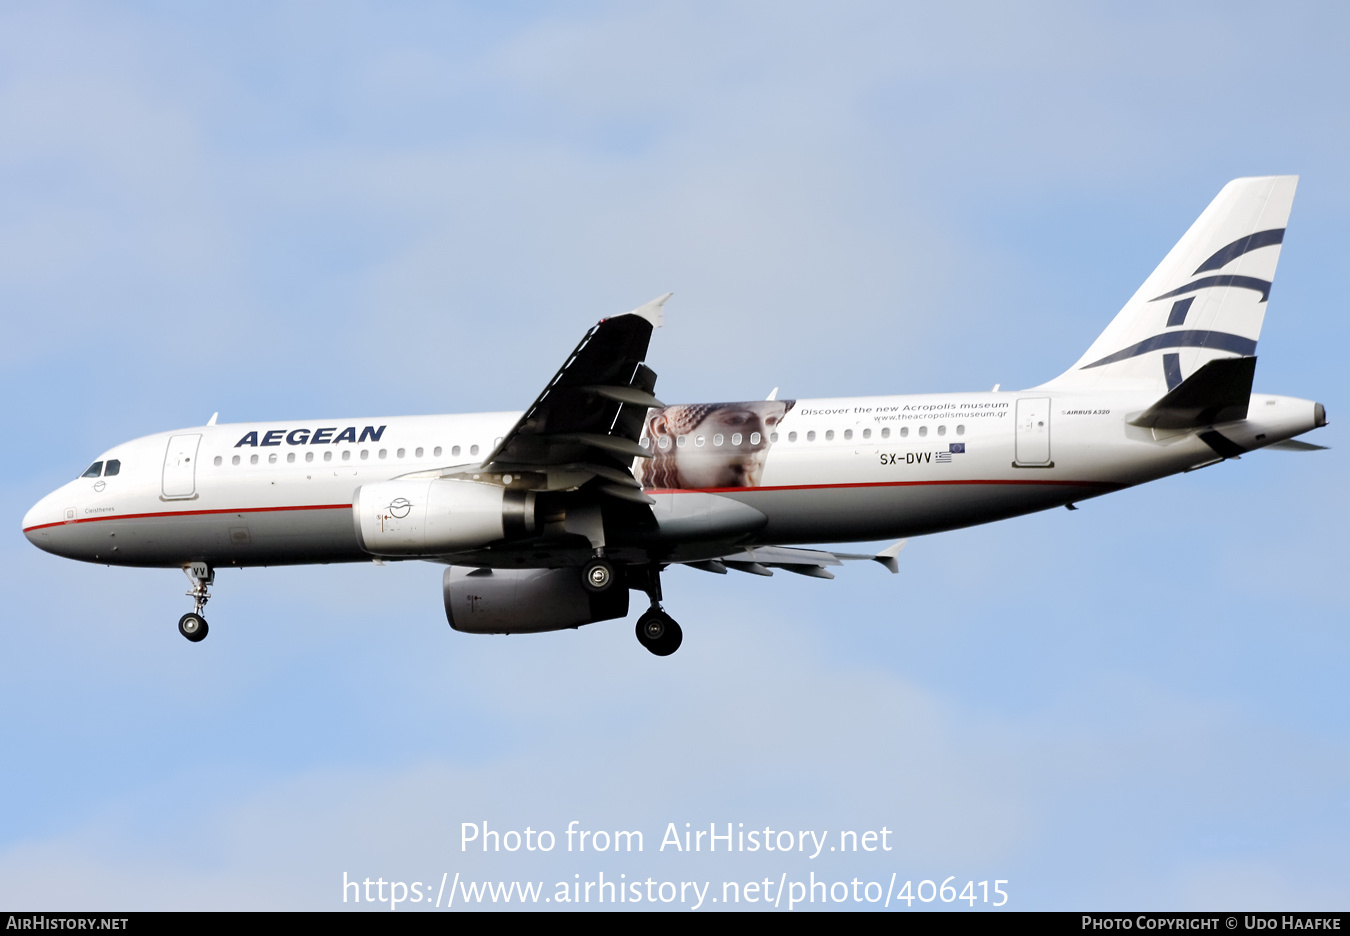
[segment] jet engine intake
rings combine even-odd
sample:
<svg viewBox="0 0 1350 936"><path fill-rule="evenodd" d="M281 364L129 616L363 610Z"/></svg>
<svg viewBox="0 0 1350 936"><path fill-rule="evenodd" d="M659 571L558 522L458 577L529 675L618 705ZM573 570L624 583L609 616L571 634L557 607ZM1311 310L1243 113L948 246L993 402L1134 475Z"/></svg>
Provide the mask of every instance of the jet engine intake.
<svg viewBox="0 0 1350 936"><path fill-rule="evenodd" d="M444 574L443 585L446 614L451 627L462 632L490 634L532 633L578 627L585 624L627 616L629 603L629 589L619 584L599 593L593 593L584 588L577 568L539 569L468 569L451 566Z"/></svg>
<svg viewBox="0 0 1350 936"><path fill-rule="evenodd" d="M360 486L353 497L353 515L359 546L369 554L381 556L434 556L479 547L496 541L525 537L535 531L535 493L509 489L500 485L449 479L397 479Z"/></svg>

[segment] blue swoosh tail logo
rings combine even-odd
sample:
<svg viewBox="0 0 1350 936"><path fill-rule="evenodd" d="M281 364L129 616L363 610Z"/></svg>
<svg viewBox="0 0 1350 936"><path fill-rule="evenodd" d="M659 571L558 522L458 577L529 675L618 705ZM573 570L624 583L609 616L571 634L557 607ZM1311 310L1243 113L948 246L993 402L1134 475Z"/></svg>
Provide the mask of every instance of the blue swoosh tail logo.
<svg viewBox="0 0 1350 936"><path fill-rule="evenodd" d="M1211 287L1233 286L1258 291L1261 295L1261 302L1267 302L1272 283L1258 278L1231 274L1222 274L1214 276L1203 277L1188 284L1159 296L1149 301L1154 302Z"/></svg>
<svg viewBox="0 0 1350 936"><path fill-rule="evenodd" d="M1284 228L1256 232L1230 243L1212 255L1194 271L1193 275L1220 269L1237 258L1247 253L1263 247L1281 244L1285 232Z"/></svg>
<svg viewBox="0 0 1350 936"><path fill-rule="evenodd" d="M1079 369L1088 369L1125 360L1161 349L1185 347L1196 347L1229 352L1244 356L1255 354L1256 340L1229 333L1205 330L1181 330L1156 335L1084 366Z"/></svg>

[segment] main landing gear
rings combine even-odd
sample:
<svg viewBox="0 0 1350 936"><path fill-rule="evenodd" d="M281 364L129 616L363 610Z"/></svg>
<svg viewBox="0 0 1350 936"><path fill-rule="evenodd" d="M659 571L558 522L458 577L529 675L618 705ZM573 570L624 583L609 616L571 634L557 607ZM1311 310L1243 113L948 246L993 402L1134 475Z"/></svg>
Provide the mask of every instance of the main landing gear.
<svg viewBox="0 0 1350 936"><path fill-rule="evenodd" d="M214 570L206 563L194 562L183 568L185 573L193 585L186 594L195 600L195 611L184 615L179 620L178 629L185 638L192 642L199 642L207 636L209 629L206 619L202 615L202 611L210 596L208 588L214 581Z"/></svg>
<svg viewBox="0 0 1350 936"><path fill-rule="evenodd" d="M614 583L617 577L617 572L613 564L602 556L597 555L586 563L582 569L582 578L583 586L592 593L600 593L608 590Z"/></svg>
<svg viewBox="0 0 1350 936"><path fill-rule="evenodd" d="M649 651L658 656L667 656L673 654L682 644L682 630L677 622L657 605L653 605L649 610L639 617L635 630L638 641Z"/></svg>
<svg viewBox="0 0 1350 936"><path fill-rule="evenodd" d="M630 569L630 577L639 581L651 602L650 608L640 616L636 624L635 633L640 644L653 654L659 656L669 656L679 648L682 642L682 630L679 625L661 606L660 568L654 564ZM639 579L640 574L645 578Z"/></svg>

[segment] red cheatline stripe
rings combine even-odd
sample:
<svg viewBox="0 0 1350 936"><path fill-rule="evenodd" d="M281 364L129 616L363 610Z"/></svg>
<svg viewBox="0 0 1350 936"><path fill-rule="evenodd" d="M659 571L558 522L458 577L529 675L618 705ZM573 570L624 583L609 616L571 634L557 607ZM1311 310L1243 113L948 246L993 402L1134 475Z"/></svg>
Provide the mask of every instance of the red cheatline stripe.
<svg viewBox="0 0 1350 936"><path fill-rule="evenodd" d="M330 510L334 509L351 510L352 503L341 504L262 507L155 512L132 514L109 514L93 517L53 522L23 529L25 533L35 530L51 527L108 520L122 520L152 518L197 516L210 515L309 510Z"/></svg>
<svg viewBox="0 0 1350 936"><path fill-rule="evenodd" d="M1098 487L1116 489L1128 486L1117 482L1040 479L1012 480L1004 479L991 480L944 480L814 484L751 487L729 487L694 489L647 489L646 494L671 493L742 493L760 491L778 491L863 488L941 485L1018 485Z"/></svg>
<svg viewBox="0 0 1350 936"><path fill-rule="evenodd" d="M741 493L761 491L821 490L938 485L1023 485L1096 487L1116 489L1127 486L1115 482L1039 479L1014 480L1003 479L991 480L949 480L811 484L755 487L730 487L695 489L650 489L647 494L682 493ZM132 514L113 514L48 523L25 528L24 532L51 527L108 520L122 520L152 518L308 510L350 509L352 504L330 504L268 507L261 507L159 512Z"/></svg>

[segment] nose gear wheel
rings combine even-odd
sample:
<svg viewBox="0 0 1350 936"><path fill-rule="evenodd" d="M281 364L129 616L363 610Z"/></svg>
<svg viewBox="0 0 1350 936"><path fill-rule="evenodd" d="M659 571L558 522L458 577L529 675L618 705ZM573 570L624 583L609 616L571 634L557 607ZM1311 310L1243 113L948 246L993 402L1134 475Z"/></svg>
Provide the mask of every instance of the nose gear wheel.
<svg viewBox="0 0 1350 936"><path fill-rule="evenodd" d="M183 637L192 642L199 642L207 636L209 629L207 622L201 615L191 612L180 617L178 628Z"/></svg>

